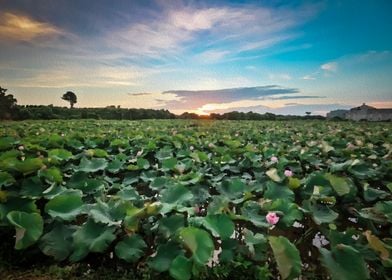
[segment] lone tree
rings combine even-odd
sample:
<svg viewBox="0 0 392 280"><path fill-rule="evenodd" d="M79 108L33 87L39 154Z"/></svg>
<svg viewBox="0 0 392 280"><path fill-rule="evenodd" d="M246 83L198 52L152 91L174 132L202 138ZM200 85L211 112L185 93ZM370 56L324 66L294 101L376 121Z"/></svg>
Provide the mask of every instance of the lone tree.
<svg viewBox="0 0 392 280"><path fill-rule="evenodd" d="M306 112L306 115L309 116L311 115L311 112Z"/></svg>
<svg viewBox="0 0 392 280"><path fill-rule="evenodd" d="M77 97L76 94L70 91L67 91L62 97L62 99L68 101L70 104L70 108L72 109L75 103L76 105L77 101Z"/></svg>
<svg viewBox="0 0 392 280"><path fill-rule="evenodd" d="M7 89L3 88L0 85L0 119L11 119L12 114L15 109L16 109L16 105L17 101L14 97L14 96L10 94L6 95Z"/></svg>

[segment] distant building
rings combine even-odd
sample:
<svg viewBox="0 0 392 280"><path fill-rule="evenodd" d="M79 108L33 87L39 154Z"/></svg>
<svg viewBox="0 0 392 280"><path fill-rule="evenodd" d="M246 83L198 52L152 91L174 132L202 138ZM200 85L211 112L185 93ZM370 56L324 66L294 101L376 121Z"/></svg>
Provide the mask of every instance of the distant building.
<svg viewBox="0 0 392 280"><path fill-rule="evenodd" d="M372 121L391 121L392 119L392 109L379 109L369 106L364 103L361 106L350 109L347 113L346 116L347 119L357 121L363 120Z"/></svg>
<svg viewBox="0 0 392 280"><path fill-rule="evenodd" d="M348 110L344 110L340 109L341 110L334 110L326 114L327 119L331 119L336 118L345 119L346 117L346 113L347 115Z"/></svg>
<svg viewBox="0 0 392 280"><path fill-rule="evenodd" d="M353 108L349 110L338 110L332 111L327 114L327 119L331 119L335 117L356 121L366 120L367 121L392 121L392 109L379 109L366 105L364 102L361 106Z"/></svg>

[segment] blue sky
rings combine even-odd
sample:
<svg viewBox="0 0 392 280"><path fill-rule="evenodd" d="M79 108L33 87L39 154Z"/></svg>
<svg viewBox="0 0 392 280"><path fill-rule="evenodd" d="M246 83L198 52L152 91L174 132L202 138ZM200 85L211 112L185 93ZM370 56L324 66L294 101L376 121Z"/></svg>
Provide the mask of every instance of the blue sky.
<svg viewBox="0 0 392 280"><path fill-rule="evenodd" d="M240 111L272 112L282 114L303 114L307 111L317 114L323 114L332 109L352 107L365 102L378 107L392 107L392 16L392 0L365 1L182 1L124 1L11 0L0 2L0 85L16 96L20 104L42 104L67 105L60 97L67 89L77 93L79 107L96 107L114 105L125 107L166 108L178 114L185 111L201 113Z"/></svg>

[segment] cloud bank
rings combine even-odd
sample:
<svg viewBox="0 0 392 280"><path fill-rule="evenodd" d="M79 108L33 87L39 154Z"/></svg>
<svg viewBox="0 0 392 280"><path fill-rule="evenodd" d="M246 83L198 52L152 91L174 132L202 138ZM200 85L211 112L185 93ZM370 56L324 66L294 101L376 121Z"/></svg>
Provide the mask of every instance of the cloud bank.
<svg viewBox="0 0 392 280"><path fill-rule="evenodd" d="M254 104L275 104L275 107L284 100L309 99L325 98L322 96L302 95L297 88L289 88L276 85L267 85L265 86L231 88L212 90L169 90L158 94L152 93L129 93L128 95L134 98L155 96L155 100L159 101L162 105L160 107L175 111L183 111L188 110L203 113L212 112L222 110L233 110L240 106L244 109L250 111L249 107L254 107Z"/></svg>

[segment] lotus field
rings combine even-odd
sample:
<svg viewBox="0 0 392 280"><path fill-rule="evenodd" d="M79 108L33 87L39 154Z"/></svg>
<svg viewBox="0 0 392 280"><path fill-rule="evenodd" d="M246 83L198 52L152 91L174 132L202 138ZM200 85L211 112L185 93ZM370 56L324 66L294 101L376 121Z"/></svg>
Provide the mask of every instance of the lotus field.
<svg viewBox="0 0 392 280"><path fill-rule="evenodd" d="M177 120L157 121L79 121L33 121L0 123L0 231L14 231L14 239L1 241L14 242L14 250L37 250L62 264L88 261L91 257L111 260L136 269L146 268L154 275L182 280L203 278L221 269L222 273L231 274L236 268L249 272L248 279L392 279L392 125L387 123L362 123L310 121L277 122L267 121L185 121Z"/></svg>

